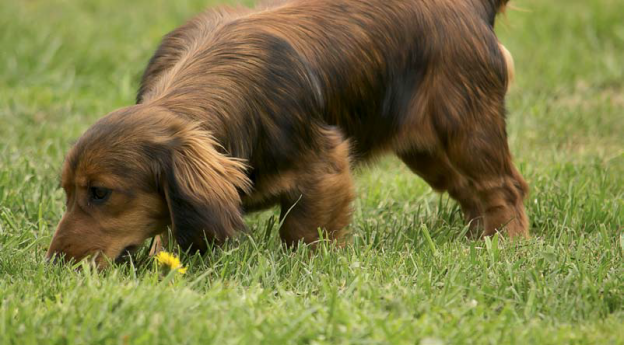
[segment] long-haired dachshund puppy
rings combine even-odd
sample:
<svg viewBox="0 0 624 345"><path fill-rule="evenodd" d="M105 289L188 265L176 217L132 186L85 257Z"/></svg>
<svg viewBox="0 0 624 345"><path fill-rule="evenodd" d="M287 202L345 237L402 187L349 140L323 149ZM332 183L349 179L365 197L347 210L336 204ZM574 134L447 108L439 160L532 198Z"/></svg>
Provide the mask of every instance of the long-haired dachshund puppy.
<svg viewBox="0 0 624 345"><path fill-rule="evenodd" d="M511 57L492 31L496 15L503 10L508 0L288 0L261 5L256 10L223 8L206 11L165 36L143 75L136 105L112 112L90 128L67 154L62 171L62 184L67 196L67 209L57 229L47 255L62 255L75 260L99 253L99 265L120 256L170 227L181 249L205 250L210 242L218 244L245 228L242 214L280 204L282 211L281 239L288 244L316 242L321 227L329 238L340 241L350 220L354 190L350 167L385 152L393 153L437 191L447 191L460 205L468 221L488 236L504 228L510 236L529 236L523 201L529 188L512 163L505 127L505 97L512 70Z"/></svg>

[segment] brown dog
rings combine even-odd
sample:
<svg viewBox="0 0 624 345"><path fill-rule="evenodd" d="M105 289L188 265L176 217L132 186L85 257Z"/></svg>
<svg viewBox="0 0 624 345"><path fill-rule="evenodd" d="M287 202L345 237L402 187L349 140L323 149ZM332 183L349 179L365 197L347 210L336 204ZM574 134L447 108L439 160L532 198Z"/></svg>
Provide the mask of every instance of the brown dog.
<svg viewBox="0 0 624 345"><path fill-rule="evenodd" d="M263 6L256 10L223 8L206 12L165 36L143 75L136 105L113 112L93 125L69 152L62 171L62 185L67 195L67 209L49 248L48 257L61 253L75 260L98 253L114 259L171 226L175 239L183 249L205 250L207 242L220 243L244 228L243 213L280 204L284 223L279 232L285 243L314 242L321 227L330 238L339 240L350 221L354 191L350 168L352 162L361 162L385 152L393 152L437 191L447 191L461 206L469 222L483 227L486 236L506 227L509 236L528 236L528 226L523 205L528 186L514 167L507 143L504 102L512 65L509 53L500 45L493 30L495 15L503 9L507 0L294 0Z"/></svg>

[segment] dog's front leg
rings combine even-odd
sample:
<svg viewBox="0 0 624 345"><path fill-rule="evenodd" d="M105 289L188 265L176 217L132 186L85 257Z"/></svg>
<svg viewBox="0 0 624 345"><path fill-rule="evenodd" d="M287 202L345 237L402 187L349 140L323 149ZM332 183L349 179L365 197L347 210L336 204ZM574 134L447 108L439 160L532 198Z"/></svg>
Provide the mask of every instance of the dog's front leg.
<svg viewBox="0 0 624 345"><path fill-rule="evenodd" d="M354 197L354 188L350 170L349 153L349 143L337 132L330 132L327 137L329 144L327 149L313 154L307 159L304 170L297 174L296 188L285 195L281 202L281 222L280 235L284 243L291 246L295 245L302 240L306 243L313 244L319 240L319 227L327 235L327 239L336 241L343 245L344 229L350 222L352 213L351 204Z"/></svg>

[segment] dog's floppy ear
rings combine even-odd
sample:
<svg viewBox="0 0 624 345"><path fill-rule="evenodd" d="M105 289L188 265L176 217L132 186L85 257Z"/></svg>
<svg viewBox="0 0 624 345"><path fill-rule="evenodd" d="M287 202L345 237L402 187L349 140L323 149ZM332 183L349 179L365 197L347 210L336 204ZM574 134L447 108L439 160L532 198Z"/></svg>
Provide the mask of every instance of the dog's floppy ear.
<svg viewBox="0 0 624 345"><path fill-rule="evenodd" d="M244 172L245 166L242 161L226 156L218 151L219 145L210 134L195 125L185 125L175 126L169 145L168 156L160 173L160 184L168 205L174 237L183 250L202 251L206 250L206 242L222 243L226 239L245 227L242 216L240 192L249 191L250 183Z"/></svg>

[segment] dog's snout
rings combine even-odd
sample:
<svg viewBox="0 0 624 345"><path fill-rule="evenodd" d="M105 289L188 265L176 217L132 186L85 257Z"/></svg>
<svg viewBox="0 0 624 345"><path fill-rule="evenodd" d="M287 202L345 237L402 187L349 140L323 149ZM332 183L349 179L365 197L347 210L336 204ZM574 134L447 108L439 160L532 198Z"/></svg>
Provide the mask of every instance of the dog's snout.
<svg viewBox="0 0 624 345"><path fill-rule="evenodd" d="M138 245L130 245L126 247L125 247L123 251L122 250L122 254L126 253L133 254L138 249Z"/></svg>
<svg viewBox="0 0 624 345"><path fill-rule="evenodd" d="M49 250L46 255L45 260L45 262L49 264L53 264L66 263L71 260L71 256L70 258L67 253L60 251L53 251Z"/></svg>
<svg viewBox="0 0 624 345"><path fill-rule="evenodd" d="M117 257L115 260L117 263L121 263L126 261L138 250L139 246L132 244L134 245L129 245L125 247Z"/></svg>
<svg viewBox="0 0 624 345"><path fill-rule="evenodd" d="M61 259L60 255L56 252L48 252L46 255L45 259L46 263L53 264L59 262L60 258Z"/></svg>
<svg viewBox="0 0 624 345"><path fill-rule="evenodd" d="M49 247L47 253L46 251L45 259L47 263L57 263L64 259L65 255L65 253L59 250L58 245L58 241L53 240Z"/></svg>

